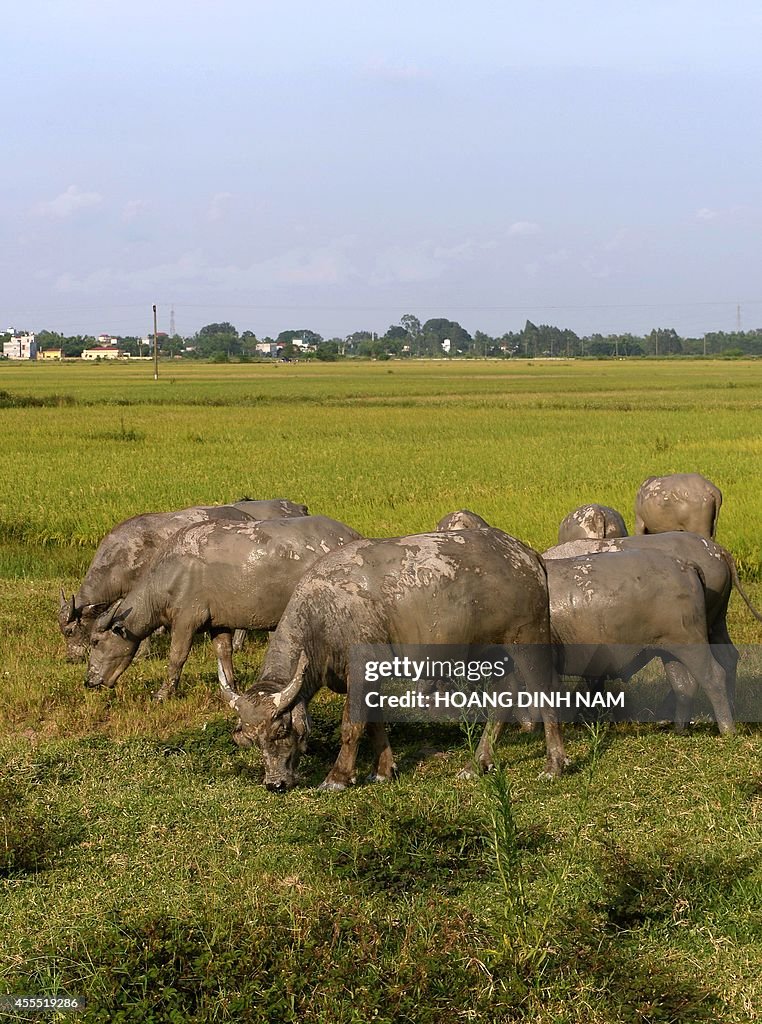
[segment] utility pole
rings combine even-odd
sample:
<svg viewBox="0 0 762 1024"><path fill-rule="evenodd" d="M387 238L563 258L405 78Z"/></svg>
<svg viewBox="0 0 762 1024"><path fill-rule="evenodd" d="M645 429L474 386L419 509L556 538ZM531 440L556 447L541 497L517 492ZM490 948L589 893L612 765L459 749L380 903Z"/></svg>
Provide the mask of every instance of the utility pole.
<svg viewBox="0 0 762 1024"><path fill-rule="evenodd" d="M742 330L741 311L741 307L738 303L736 313L736 330L739 335Z"/></svg>
<svg viewBox="0 0 762 1024"><path fill-rule="evenodd" d="M154 380L157 381L159 376L158 369L158 345L157 322L157 308L156 304L153 304L154 336L153 340L154 360Z"/></svg>

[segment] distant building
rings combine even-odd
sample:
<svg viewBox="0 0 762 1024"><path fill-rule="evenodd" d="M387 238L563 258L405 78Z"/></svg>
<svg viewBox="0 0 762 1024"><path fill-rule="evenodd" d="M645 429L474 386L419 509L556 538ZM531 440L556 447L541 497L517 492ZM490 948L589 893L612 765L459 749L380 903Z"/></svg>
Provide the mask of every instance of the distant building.
<svg viewBox="0 0 762 1024"><path fill-rule="evenodd" d="M86 360L107 359L111 360L129 357L127 352L121 349L110 346L97 346L95 347L87 348L83 350L81 358Z"/></svg>
<svg viewBox="0 0 762 1024"><path fill-rule="evenodd" d="M119 338L115 336L111 336L108 334L102 334L97 337L97 341L99 346L118 346Z"/></svg>
<svg viewBox="0 0 762 1024"><path fill-rule="evenodd" d="M274 342L259 342L255 345L256 354L274 358L278 356L279 346Z"/></svg>
<svg viewBox="0 0 762 1024"><path fill-rule="evenodd" d="M63 356L63 350L59 348L55 349L39 350L37 354L37 359L45 361L62 360Z"/></svg>
<svg viewBox="0 0 762 1024"><path fill-rule="evenodd" d="M300 352L316 352L316 346L306 341L302 338L292 338L291 341L293 348Z"/></svg>
<svg viewBox="0 0 762 1024"><path fill-rule="evenodd" d="M22 360L35 360L37 357L37 349L35 337L34 333L19 335L13 334L10 340L3 343L3 354L7 359Z"/></svg>

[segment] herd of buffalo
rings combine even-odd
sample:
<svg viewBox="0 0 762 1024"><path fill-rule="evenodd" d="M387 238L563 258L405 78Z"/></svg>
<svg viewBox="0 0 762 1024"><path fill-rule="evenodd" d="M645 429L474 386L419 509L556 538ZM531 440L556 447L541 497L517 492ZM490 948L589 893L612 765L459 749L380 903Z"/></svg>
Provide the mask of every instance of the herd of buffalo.
<svg viewBox="0 0 762 1024"><path fill-rule="evenodd" d="M348 526L287 500L241 500L234 504L136 516L117 525L101 542L78 592L68 599L62 591L59 619L70 659L88 658L87 687L113 687L144 641L163 627L171 636L167 678L156 696L164 699L176 689L195 634L208 629L216 653L221 694L240 717L233 738L242 746L257 744L262 753L268 790L292 789L310 731L309 702L322 686L347 694L351 649L358 644L515 645L513 686L532 675L550 690L558 673L591 679L628 678L651 658L661 657L674 695L676 728L685 726L698 685L707 693L721 733L732 733L737 655L726 626L727 606L734 585L758 620L762 620L741 587L732 555L713 541L723 495L698 473L646 479L636 495L634 536L628 536L621 514L605 505L587 505L569 514L560 524L558 545L541 554L465 509L445 516L433 532L392 539L367 539ZM346 699L341 728L341 750L322 787L341 790L355 781L357 748L366 730L374 750L373 782L391 779L396 767L384 723L354 723ZM244 694L236 691L232 656L241 632L252 629L272 631L258 683ZM567 763L561 729L553 709L543 711L548 774L558 775ZM487 724L474 757L478 768L489 769L502 723ZM578 657L595 644L596 658Z"/></svg>

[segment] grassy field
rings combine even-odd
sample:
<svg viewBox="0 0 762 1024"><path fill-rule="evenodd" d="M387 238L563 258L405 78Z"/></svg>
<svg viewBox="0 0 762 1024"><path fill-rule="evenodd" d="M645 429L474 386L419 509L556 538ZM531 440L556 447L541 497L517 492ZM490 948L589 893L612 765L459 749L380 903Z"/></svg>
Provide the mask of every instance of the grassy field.
<svg viewBox="0 0 762 1024"><path fill-rule="evenodd" d="M756 1021L762 1004L762 769L759 726L745 725L725 741L703 724L684 736L646 726L566 730L576 770L553 784L538 779L544 755L540 735L510 735L501 749L503 771L481 783L457 779L470 740L458 726L396 726L391 734L402 776L394 785L329 795L314 790L337 752L340 702L322 694L313 705L315 724L303 787L280 799L263 791L258 754L233 747L208 643L199 641L185 670L184 696L159 707L149 703L165 669L161 656L134 664L112 696L83 691L84 665L65 665L56 620L59 587L75 590L100 537L132 513L250 497L289 497L377 537L430 529L444 513L465 506L540 549L553 543L560 518L579 504L597 500L620 509L631 528L634 493L646 475L701 471L724 490L718 540L734 552L756 603L762 603L762 362L572 362L400 364L162 366L158 384L149 365L0 365L0 674L3 941L0 945L0 992L75 993L89 1000L85 1021L278 1021L435 1024L466 1021L631 1022ZM734 596L729 629L737 642L759 643L760 627ZM264 648L252 643L237 664L243 684L254 681Z"/></svg>

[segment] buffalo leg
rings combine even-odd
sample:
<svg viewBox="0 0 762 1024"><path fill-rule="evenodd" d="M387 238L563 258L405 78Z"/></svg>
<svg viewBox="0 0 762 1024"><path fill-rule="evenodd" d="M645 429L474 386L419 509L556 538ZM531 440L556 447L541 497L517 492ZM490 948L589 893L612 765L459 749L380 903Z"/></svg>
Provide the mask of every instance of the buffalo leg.
<svg viewBox="0 0 762 1024"><path fill-rule="evenodd" d="M160 701L165 699L176 691L183 668L189 655L195 630L191 627L177 624L172 629L167 680L155 695L155 699Z"/></svg>
<svg viewBox="0 0 762 1024"><path fill-rule="evenodd" d="M386 727L383 722L372 722L367 724L367 730L372 744L374 759L374 770L368 777L369 782L383 782L392 780L397 770L392 749L390 744Z"/></svg>
<svg viewBox="0 0 762 1024"><path fill-rule="evenodd" d="M680 662L669 660L665 658L663 662L666 674L671 686L674 697L674 723L676 732L682 732L689 721L693 702L698 687L696 681ZM662 708L667 708L667 701L662 703Z"/></svg>
<svg viewBox="0 0 762 1024"><path fill-rule="evenodd" d="M505 722L489 721L485 726L478 745L474 755L474 759L477 769L481 772L490 771L494 766L494 749L505 728Z"/></svg>
<svg viewBox="0 0 762 1024"><path fill-rule="evenodd" d="M691 675L701 683L711 702L720 733L724 735L735 733L733 717L728 696L726 674L723 668L712 655L711 648L708 644L683 645L680 652L679 659Z"/></svg>
<svg viewBox="0 0 762 1024"><path fill-rule="evenodd" d="M709 640L712 647L712 653L714 657L724 670L726 675L726 687L731 710L735 711L735 696L736 690L737 668L740 658L739 654L729 635L725 618L721 616L713 625L709 635Z"/></svg>
<svg viewBox="0 0 762 1024"><path fill-rule="evenodd" d="M351 721L349 706L350 702L348 698L345 702L341 726L341 748L335 763L319 788L329 790L342 790L356 781L356 761L359 744L366 727L366 723L356 723Z"/></svg>
<svg viewBox="0 0 762 1024"><path fill-rule="evenodd" d="M218 679L224 692L226 688L235 691L233 665L232 656L234 645L230 631L225 629L211 629L211 636L212 644L217 655L218 669Z"/></svg>
<svg viewBox="0 0 762 1024"><path fill-rule="evenodd" d="M515 670L519 682L529 694L551 694L560 692L560 681L553 662L553 652L550 644L546 643L518 644L513 656ZM541 712L544 729L546 749L546 760L543 775L550 777L559 776L570 763L565 751L562 731L555 709L551 707L541 706ZM516 695L516 684L512 692Z"/></svg>
<svg viewBox="0 0 762 1024"><path fill-rule="evenodd" d="M492 721L486 723L478 745L471 760L458 772L458 779L470 779L492 770L494 766L494 749L496 744L505 728L505 723ZM522 731L526 731L523 725L528 724L531 729L535 723L522 723Z"/></svg>

